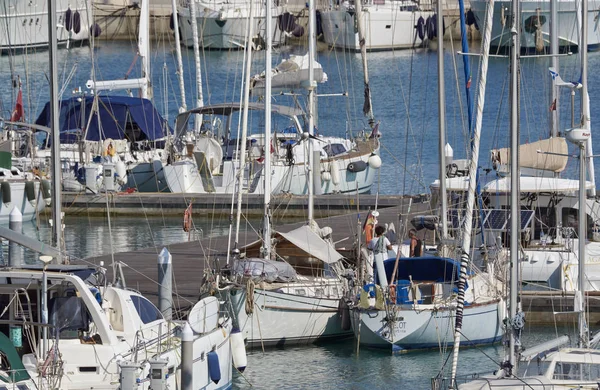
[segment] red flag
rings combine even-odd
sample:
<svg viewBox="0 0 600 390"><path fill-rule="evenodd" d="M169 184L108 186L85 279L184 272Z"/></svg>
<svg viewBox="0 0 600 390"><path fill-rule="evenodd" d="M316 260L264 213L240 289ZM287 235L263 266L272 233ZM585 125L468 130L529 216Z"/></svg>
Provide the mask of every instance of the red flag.
<svg viewBox="0 0 600 390"><path fill-rule="evenodd" d="M549 111L556 111L556 98L552 103L549 109Z"/></svg>
<svg viewBox="0 0 600 390"><path fill-rule="evenodd" d="M22 91L23 90L19 89L16 104L11 116L11 120L12 122L16 122L22 119L24 115L23 102L22 95Z"/></svg>

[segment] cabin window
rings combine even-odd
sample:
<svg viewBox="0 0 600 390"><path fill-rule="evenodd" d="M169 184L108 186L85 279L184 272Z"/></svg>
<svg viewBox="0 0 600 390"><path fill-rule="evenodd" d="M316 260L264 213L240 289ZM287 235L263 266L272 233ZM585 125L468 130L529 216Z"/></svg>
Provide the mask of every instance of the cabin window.
<svg viewBox="0 0 600 390"><path fill-rule="evenodd" d="M572 208L562 208L562 223L563 227L571 227L574 231L574 236L576 237L578 233L578 209ZM593 238L593 228L594 226L592 218L587 214L587 238Z"/></svg>
<svg viewBox="0 0 600 390"><path fill-rule="evenodd" d="M332 143L334 144L329 144L323 147L323 149L326 153L328 157L331 157L336 156L342 154L346 152L346 148L342 144L336 143Z"/></svg>
<svg viewBox="0 0 600 390"><path fill-rule="evenodd" d="M324 290L322 289L315 289L315 297L318 297L319 298L324 296Z"/></svg>
<svg viewBox="0 0 600 390"><path fill-rule="evenodd" d="M296 290L296 295L303 296L307 295L306 294L306 291L303 289L296 289L295 292Z"/></svg>
<svg viewBox="0 0 600 390"><path fill-rule="evenodd" d="M135 296L131 296L132 302L142 322L145 324L147 324L164 318L163 317L159 310L149 301L143 297Z"/></svg>
<svg viewBox="0 0 600 390"><path fill-rule="evenodd" d="M593 381L600 378L600 364L578 363L572 363L558 362L555 367L554 374L554 379L564 380Z"/></svg>
<svg viewBox="0 0 600 390"><path fill-rule="evenodd" d="M556 215L556 209L552 207L535 207L534 230L534 235L533 239L540 239L541 232L543 231L545 235L549 233L549 229L551 229L557 226Z"/></svg>

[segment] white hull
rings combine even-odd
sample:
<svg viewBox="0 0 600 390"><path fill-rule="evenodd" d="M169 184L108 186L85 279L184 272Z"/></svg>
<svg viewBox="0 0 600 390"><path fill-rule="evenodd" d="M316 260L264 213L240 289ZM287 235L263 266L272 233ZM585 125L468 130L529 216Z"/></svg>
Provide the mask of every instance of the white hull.
<svg viewBox="0 0 600 390"><path fill-rule="evenodd" d="M195 1L199 43L203 48L214 49L243 49L246 41L247 27L247 21L249 14L249 5L244 3L206 3ZM189 8L179 8L181 39L183 46L193 47L193 35ZM254 34L264 39L266 35L265 26L265 14L264 5L260 5L253 11L254 25ZM280 33L277 27L277 17L281 12L280 7L274 7L273 11L271 35L276 42L279 38L274 35Z"/></svg>
<svg viewBox="0 0 600 390"><path fill-rule="evenodd" d="M254 290L254 310L252 314L247 314L245 307L247 294L245 289L236 291L231 297L232 305L238 317L238 322L243 335L250 347L271 346L281 346L295 344L307 344L317 341L337 339L351 336L351 329L343 330L341 319L338 309L340 298L337 296L329 298L323 297L312 297L261 289ZM290 289L294 289L294 283L289 283ZM309 289L304 286L299 286L295 288ZM336 292L341 293L341 285Z"/></svg>
<svg viewBox="0 0 600 390"><path fill-rule="evenodd" d="M544 21L541 27L541 35L544 47L549 51L550 45L549 27L551 17L549 0L538 1L526 0L520 2L522 8L521 21L523 27L520 39L522 49L532 50L536 48L536 32L530 32L531 21L537 19L538 14L540 20ZM577 2L573 0L558 0L558 21L559 45L564 48L568 46L572 50L578 46L578 40L579 30L577 20ZM494 10L491 47L509 47L511 40L510 27L511 1L505 0L495 1ZM597 28L597 11L600 2L593 0L589 3L588 22L588 50L593 51L600 49L600 32ZM487 1L483 0L471 0L471 6L480 28L483 28L483 23ZM502 23L504 15L506 22Z"/></svg>
<svg viewBox="0 0 600 390"><path fill-rule="evenodd" d="M401 352L407 350L437 348L452 343L454 335L455 313L455 308L442 308L431 305L418 305L413 309L412 305L395 306L397 321L390 327L385 319L391 314L384 310L362 309L355 308L351 310L352 327L357 338L360 333L360 343L368 347L390 349L394 352ZM502 319L505 313L499 313L500 307L497 301L485 304L466 306L464 312L461 345L475 345L491 343L501 340L503 334L502 327Z"/></svg>
<svg viewBox="0 0 600 390"><path fill-rule="evenodd" d="M223 172L219 175L210 175L208 181L212 182L212 187L205 184L207 180L203 180L194 161L190 160L183 160L169 165L162 164L159 160L154 162L154 172L162 172L169 191L173 193L231 193L236 191L235 178L235 173L239 164L231 161L225 161L223 165ZM322 162L330 169L329 164L336 164L340 180L337 184L331 179L321 181L320 194L327 194L340 193L345 194L368 193L374 183L378 169L371 168L368 164L362 172L352 172L348 170L348 165L353 162L360 161L367 161L370 154ZM273 194L283 194L304 195L308 193L308 180L305 164L288 165L281 161L273 163L270 175ZM262 164L253 162L244 174L243 189L244 193L262 194L264 189L262 169Z"/></svg>
<svg viewBox="0 0 600 390"><path fill-rule="evenodd" d="M20 0L3 0L3 4L0 8L0 50L22 50L48 46L48 19L47 8L43 3ZM77 0L73 1L63 0L57 0L56 4L57 10L57 38L60 45L71 41L80 41L88 39L93 15L87 13L92 9L91 0ZM70 8L73 16L77 11L80 16L80 29L77 33L73 31L68 31L65 27L65 19L66 11Z"/></svg>
<svg viewBox="0 0 600 390"><path fill-rule="evenodd" d="M363 14L364 26L366 33L366 49L372 51L410 48L421 45L422 41L417 37L415 26L420 16L426 19L434 14L433 12L413 11L406 11L400 10L400 6L391 1L381 6L368 6ZM322 11L322 23L325 42L332 47L360 51L358 33L355 28L355 12L350 13L345 7L336 10Z"/></svg>

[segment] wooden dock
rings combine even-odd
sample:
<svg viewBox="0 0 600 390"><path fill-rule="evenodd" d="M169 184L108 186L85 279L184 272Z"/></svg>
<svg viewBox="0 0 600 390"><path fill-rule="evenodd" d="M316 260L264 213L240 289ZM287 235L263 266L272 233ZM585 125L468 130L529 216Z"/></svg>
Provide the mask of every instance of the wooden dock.
<svg viewBox="0 0 600 390"><path fill-rule="evenodd" d="M62 198L63 210L66 215L94 215L105 216L110 209L111 215L128 215L133 216L142 214L147 215L182 215L191 202L194 215L205 216L209 213L215 216L222 216L229 215L232 202L238 201L229 194L184 194L162 193L135 193L82 194L78 193L63 193ZM357 196L332 194L315 196L315 217L320 218L372 209L394 207L404 204L421 202L426 199L426 195L411 196L362 194ZM286 195L272 195L271 204L274 218L285 217L306 217L308 200L307 196ZM251 194L243 195L244 214L249 217L264 216L263 196Z"/></svg>
<svg viewBox="0 0 600 390"><path fill-rule="evenodd" d="M181 243L166 246L172 255L174 282L174 308L184 308L196 302L199 295L199 290L206 268L224 265L227 257L228 236L219 236ZM158 270L157 259L159 254L163 247L151 247L141 250L114 254L114 261L122 263L126 286L139 291L156 303L158 294L157 274ZM357 235L362 233L362 224L367 212L362 212L359 219L356 213L351 213L319 219L318 223L320 227L328 226L333 229L333 240L338 250L347 253L353 249ZM399 206L380 209L379 224L393 223L398 226L401 217L404 222L412 215L429 213L429 202L412 203L406 202L405 206ZM109 255L86 258L84 261L99 265L102 260L107 270L112 281L112 272L113 256ZM257 241L259 235L254 231L245 231L240 233L239 247ZM275 231L287 232L300 226L305 222L274 226Z"/></svg>

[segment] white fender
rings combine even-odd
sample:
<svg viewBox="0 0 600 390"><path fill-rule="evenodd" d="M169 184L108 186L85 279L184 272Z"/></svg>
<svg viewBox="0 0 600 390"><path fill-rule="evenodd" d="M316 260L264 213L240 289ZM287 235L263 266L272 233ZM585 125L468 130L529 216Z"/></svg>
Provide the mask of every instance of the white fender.
<svg viewBox="0 0 600 390"><path fill-rule="evenodd" d="M339 169L337 164L334 160L329 163L329 171L331 176L331 180L332 182L335 186L339 185L341 180L340 175Z"/></svg>
<svg viewBox="0 0 600 390"><path fill-rule="evenodd" d="M118 159L115 165L115 171L117 175L117 182L121 185L125 185L127 182L127 172L124 162L119 159Z"/></svg>
<svg viewBox="0 0 600 390"><path fill-rule="evenodd" d="M497 312L499 323L503 323L504 319L505 319L507 314L506 311L506 302L503 300L505 299L500 299L499 303L498 301Z"/></svg>
<svg viewBox="0 0 600 390"><path fill-rule="evenodd" d="M375 154L372 154L368 159L368 163L369 167L373 169L377 169L381 167L382 163L381 157Z"/></svg>
<svg viewBox="0 0 600 390"><path fill-rule="evenodd" d="M243 372L247 365L247 359L246 350L244 342L243 336L239 329L234 328L230 334L232 355L235 368L241 372Z"/></svg>
<svg viewBox="0 0 600 390"><path fill-rule="evenodd" d="M330 172L326 171L322 171L324 172L321 172L321 179L323 182L327 182L331 180L331 176Z"/></svg>

